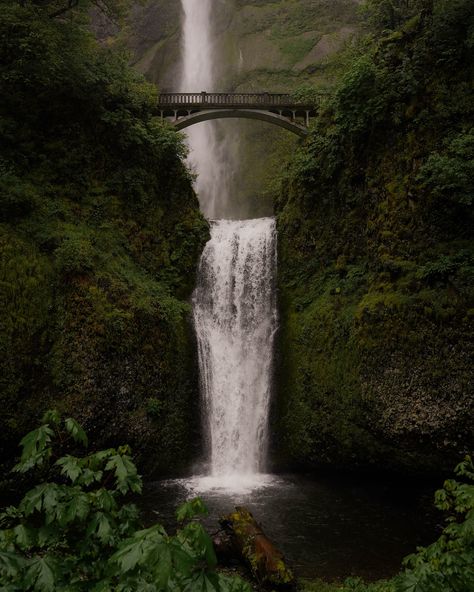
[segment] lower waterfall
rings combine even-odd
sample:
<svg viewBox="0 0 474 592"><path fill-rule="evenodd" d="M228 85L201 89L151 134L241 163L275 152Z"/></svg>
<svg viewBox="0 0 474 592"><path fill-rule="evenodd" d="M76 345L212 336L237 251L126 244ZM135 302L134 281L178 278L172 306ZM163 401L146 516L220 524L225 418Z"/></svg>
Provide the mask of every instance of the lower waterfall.
<svg viewBox="0 0 474 592"><path fill-rule="evenodd" d="M204 249L199 266L197 283L193 297L193 314L198 343L201 387L205 418L210 467L208 471L212 478L228 480L249 478L265 471L266 456L268 441L268 424L273 358L273 341L277 326L277 313L275 287L276 257L276 226L273 217L247 220L219 220L211 222L211 238Z"/></svg>

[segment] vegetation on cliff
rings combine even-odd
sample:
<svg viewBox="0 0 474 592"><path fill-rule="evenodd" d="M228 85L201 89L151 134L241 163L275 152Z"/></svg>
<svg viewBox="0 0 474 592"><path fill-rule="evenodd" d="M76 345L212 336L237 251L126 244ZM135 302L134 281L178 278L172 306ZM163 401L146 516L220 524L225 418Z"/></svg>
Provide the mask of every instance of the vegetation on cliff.
<svg viewBox="0 0 474 592"><path fill-rule="evenodd" d="M13 457L12 443L48 407L54 405L66 412L74 410L97 444L114 445L119 435L137 447L140 464L150 470L175 470L189 457L190 435L196 428L197 385L194 347L188 322L188 298L193 287L195 266L208 234L207 224L201 217L189 174L182 161L186 151L179 137L154 118L155 89L129 67L127 53L98 46L88 29L88 20L82 10L71 10L65 18L50 18L50 7L4 0L0 4L0 84L3 92L0 113L0 306L2 310L0 340L0 402L2 409L1 458Z"/></svg>
<svg viewBox="0 0 474 592"><path fill-rule="evenodd" d="M307 142L298 151L288 169L277 205L280 248L280 283L282 310L278 439L282 456L304 464L327 464L428 470L444 468L473 448L472 350L472 283L474 268L472 243L474 148L474 4L468 0L411 0L407 2L369 1L364 8L373 32L360 42L335 94L325 104Z"/></svg>

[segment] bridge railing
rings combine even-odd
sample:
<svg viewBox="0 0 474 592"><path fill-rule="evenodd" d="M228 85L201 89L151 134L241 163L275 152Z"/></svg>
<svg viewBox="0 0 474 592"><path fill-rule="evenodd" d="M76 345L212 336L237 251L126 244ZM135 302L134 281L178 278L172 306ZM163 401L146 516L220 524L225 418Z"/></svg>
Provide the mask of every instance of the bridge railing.
<svg viewBox="0 0 474 592"><path fill-rule="evenodd" d="M174 106L187 107L208 105L211 106L224 106L229 105L246 106L287 107L292 105L297 106L303 104L296 100L289 94L265 93L212 93L202 92L200 93L163 93L159 95L158 104L162 106Z"/></svg>

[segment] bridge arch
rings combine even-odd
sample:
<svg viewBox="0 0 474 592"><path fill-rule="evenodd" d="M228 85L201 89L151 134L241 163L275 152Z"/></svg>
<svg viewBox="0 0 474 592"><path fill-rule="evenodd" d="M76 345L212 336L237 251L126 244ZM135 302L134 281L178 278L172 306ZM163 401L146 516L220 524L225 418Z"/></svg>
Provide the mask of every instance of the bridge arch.
<svg viewBox="0 0 474 592"><path fill-rule="evenodd" d="M307 137L310 119L317 114L318 106L314 104L306 104L287 94L263 93L208 93L204 91L200 93L163 93L159 95L157 109L162 119L168 119L177 130L182 130L195 124L206 121L225 118L241 118L259 120L281 127L301 137Z"/></svg>
<svg viewBox="0 0 474 592"><path fill-rule="evenodd" d="M219 109L217 110L209 109L191 113L177 119L171 124L178 130L182 130L195 124L207 121L226 118L239 118L259 120L281 127L303 138L307 136L309 132L308 128L279 114L268 111L249 109Z"/></svg>

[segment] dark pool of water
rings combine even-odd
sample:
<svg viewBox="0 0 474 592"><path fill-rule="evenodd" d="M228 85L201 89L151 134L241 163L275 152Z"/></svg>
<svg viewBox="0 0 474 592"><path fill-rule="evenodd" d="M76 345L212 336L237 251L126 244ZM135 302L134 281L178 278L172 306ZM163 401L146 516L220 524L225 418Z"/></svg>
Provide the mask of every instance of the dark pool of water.
<svg viewBox="0 0 474 592"><path fill-rule="evenodd" d="M174 523L174 509L183 501L198 494L204 499L210 511L205 523L211 533L218 530L218 516L230 512L235 505L245 505L251 510L267 534L283 552L299 577L336 580L355 575L371 580L390 577L399 571L402 558L415 551L417 546L430 543L437 537L442 518L433 509L434 484L420 484L401 479L393 482L371 478L311 477L286 475L272 478L266 486L250 491L237 493L227 490L193 490L193 484L182 480L151 483L146 486L142 504L147 522L160 521L172 530Z"/></svg>

